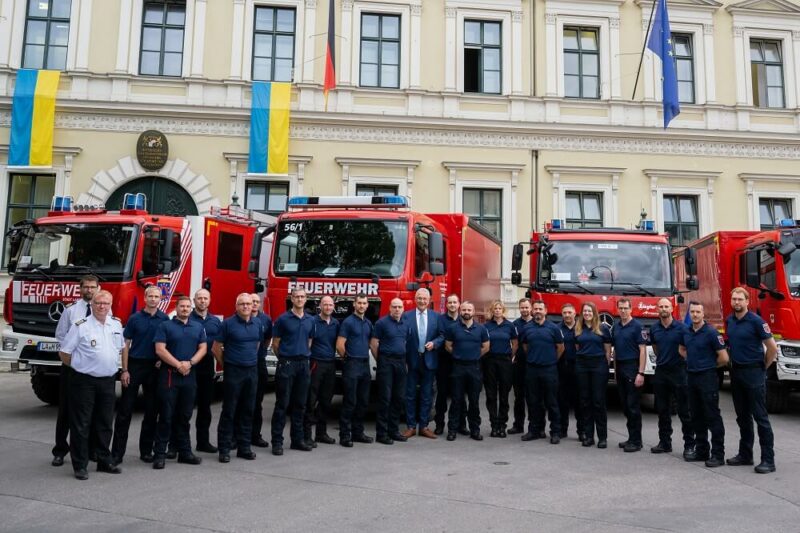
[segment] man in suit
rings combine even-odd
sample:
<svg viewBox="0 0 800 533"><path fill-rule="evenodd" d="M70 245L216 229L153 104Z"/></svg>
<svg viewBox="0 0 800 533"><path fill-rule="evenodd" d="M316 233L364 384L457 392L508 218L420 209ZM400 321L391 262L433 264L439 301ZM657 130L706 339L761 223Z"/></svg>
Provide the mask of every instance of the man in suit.
<svg viewBox="0 0 800 533"><path fill-rule="evenodd" d="M402 435L408 439L417 434L430 439L437 439L435 433L427 428L432 404L432 387L438 364L438 351L444 341L439 314L429 309L430 293L427 288L419 288L415 296L416 309L404 313L403 320L409 325L411 332L407 344L407 352L408 374L406 384L406 404L407 429Z"/></svg>

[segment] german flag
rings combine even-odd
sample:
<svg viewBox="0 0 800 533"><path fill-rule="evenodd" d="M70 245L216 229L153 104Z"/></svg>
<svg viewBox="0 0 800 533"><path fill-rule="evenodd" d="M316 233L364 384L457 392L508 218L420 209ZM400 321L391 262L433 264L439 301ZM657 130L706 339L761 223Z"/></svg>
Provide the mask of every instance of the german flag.
<svg viewBox="0 0 800 533"><path fill-rule="evenodd" d="M325 65L325 71L323 89L325 104L325 108L327 111L327 104L328 92L336 87L335 62L335 17L334 0L329 0L329 13Z"/></svg>

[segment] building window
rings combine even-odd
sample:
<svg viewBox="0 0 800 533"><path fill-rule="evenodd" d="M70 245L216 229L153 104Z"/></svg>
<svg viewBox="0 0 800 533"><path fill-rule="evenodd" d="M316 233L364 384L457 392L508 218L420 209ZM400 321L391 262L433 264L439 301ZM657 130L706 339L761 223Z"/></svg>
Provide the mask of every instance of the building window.
<svg viewBox="0 0 800 533"><path fill-rule="evenodd" d="M293 78L295 31L295 9L257 6L255 10L255 20L253 42L252 77L253 81L267 81L290 82Z"/></svg>
<svg viewBox="0 0 800 533"><path fill-rule="evenodd" d="M793 219L792 210L792 200L785 198L761 198L759 201L759 210L760 226L762 230L767 230L776 228L781 220L786 219Z"/></svg>
<svg viewBox="0 0 800 533"><path fill-rule="evenodd" d="M678 195L664 195L663 199L664 215L664 229L669 235L671 245L676 246L684 246L693 240L699 238L699 221L696 196Z"/></svg>
<svg viewBox="0 0 800 533"><path fill-rule="evenodd" d="M272 215L277 215L286 211L289 192L289 183L285 182L271 182L249 181L246 184L245 208L250 209Z"/></svg>
<svg viewBox="0 0 800 533"><path fill-rule="evenodd" d="M53 0L49 1L29 0L26 21L22 64L23 68L32 69L66 70L67 51L70 25L71 0Z"/></svg>
<svg viewBox="0 0 800 533"><path fill-rule="evenodd" d="M143 15L139 73L145 75L180 77L182 73L185 15L186 8L184 2L172 1L161 1L159 2L145 2Z"/></svg>
<svg viewBox="0 0 800 533"><path fill-rule="evenodd" d="M679 99L679 103L695 103L694 74L692 38L692 34L686 34L672 33L673 47L673 56L677 75Z"/></svg>
<svg viewBox="0 0 800 533"><path fill-rule="evenodd" d="M382 185L360 184L356 184L356 196L389 196L398 195L398 187L391 185Z"/></svg>
<svg viewBox="0 0 800 533"><path fill-rule="evenodd" d="M603 212L602 193L596 192L585 192L575 191L565 193L566 213L566 226L571 229L592 228L599 228L603 226Z"/></svg>
<svg viewBox="0 0 800 533"><path fill-rule="evenodd" d="M400 15L363 14L361 20L360 80L360 86L367 87L399 88L400 72Z"/></svg>
<svg viewBox="0 0 800 533"><path fill-rule="evenodd" d="M26 219L33 219L47 215L55 191L55 176L51 175L14 174L10 175L10 183L5 224L6 232L15 224ZM7 265L9 258L9 243L6 239L3 249L3 266Z"/></svg>
<svg viewBox="0 0 800 533"><path fill-rule="evenodd" d="M751 74L753 97L753 104L758 107L767 108L785 108L784 97L784 85L781 46L780 41L759 39L750 39Z"/></svg>
<svg viewBox="0 0 800 533"><path fill-rule="evenodd" d="M463 188L463 212L474 220L498 238L502 240L502 191L497 189L481 189Z"/></svg>
<svg viewBox="0 0 800 533"><path fill-rule="evenodd" d="M564 81L566 97L600 99L599 53L598 38L598 28L565 27L563 44L564 52Z"/></svg>
<svg viewBox="0 0 800 533"><path fill-rule="evenodd" d="M465 20L464 35L464 92L500 94L501 90L502 69L501 22Z"/></svg>

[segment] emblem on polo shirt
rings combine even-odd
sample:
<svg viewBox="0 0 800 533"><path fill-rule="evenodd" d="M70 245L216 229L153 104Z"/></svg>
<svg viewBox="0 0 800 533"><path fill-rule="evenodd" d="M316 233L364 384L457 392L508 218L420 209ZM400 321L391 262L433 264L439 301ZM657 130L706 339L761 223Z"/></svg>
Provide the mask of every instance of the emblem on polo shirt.
<svg viewBox="0 0 800 533"><path fill-rule="evenodd" d="M94 339L92 339L90 343L91 347L96 347L97 343L98 342Z"/></svg>
<svg viewBox="0 0 800 533"><path fill-rule="evenodd" d="M771 334L771 331L768 324L767 323L763 323L762 326L766 334Z"/></svg>

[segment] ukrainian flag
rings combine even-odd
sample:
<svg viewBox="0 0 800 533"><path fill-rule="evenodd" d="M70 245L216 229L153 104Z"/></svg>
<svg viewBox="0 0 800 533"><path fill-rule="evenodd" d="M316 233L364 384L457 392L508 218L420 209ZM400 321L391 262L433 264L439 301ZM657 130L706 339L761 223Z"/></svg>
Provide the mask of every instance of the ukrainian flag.
<svg viewBox="0 0 800 533"><path fill-rule="evenodd" d="M248 172L260 174L288 174L288 155L291 84L275 82L254 82L252 88L252 102Z"/></svg>
<svg viewBox="0 0 800 533"><path fill-rule="evenodd" d="M18 69L12 105L12 114L8 166L52 166L55 99L60 77L60 71Z"/></svg>

